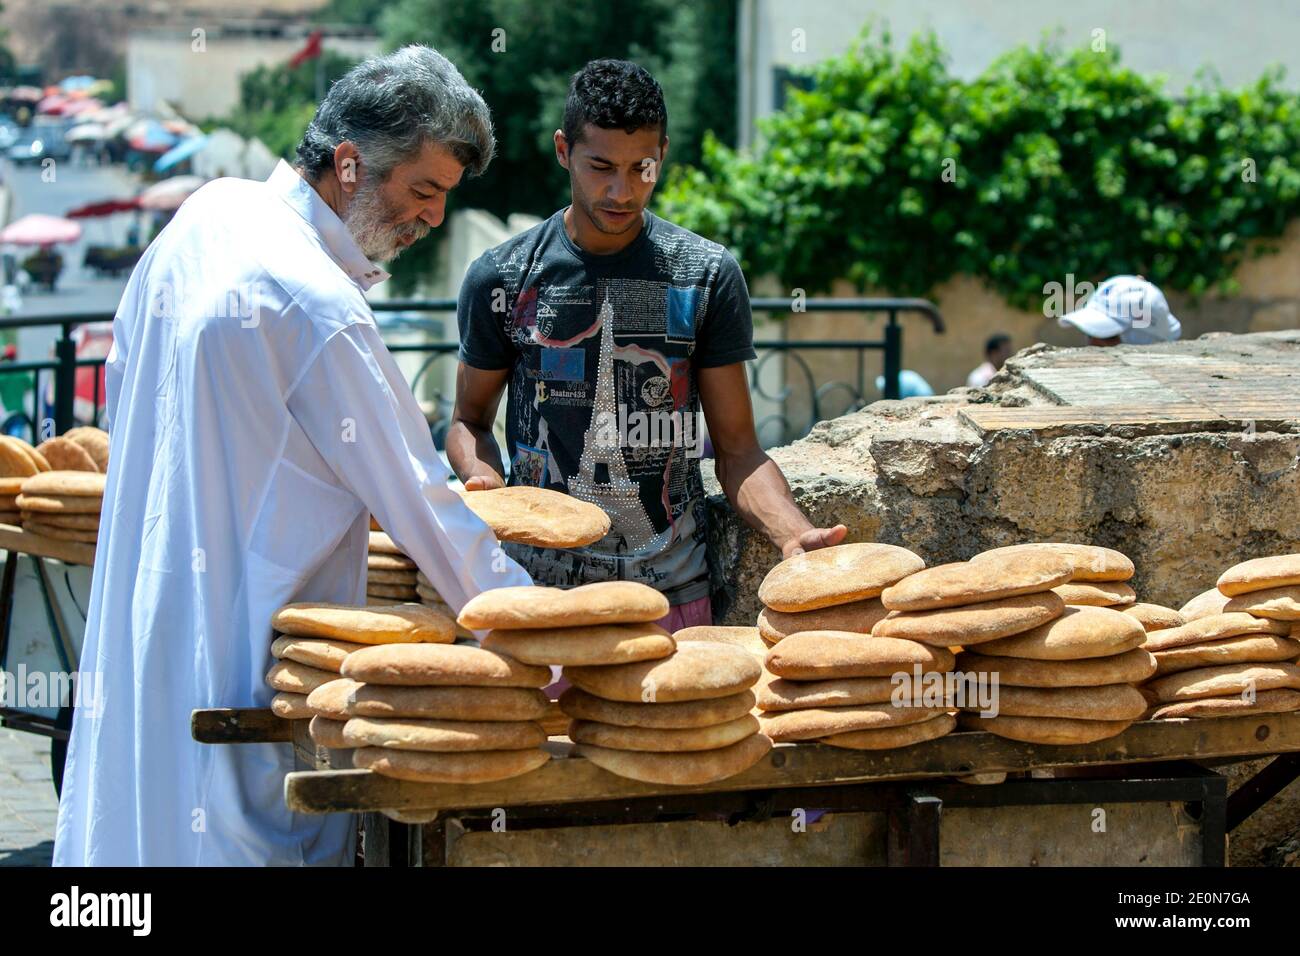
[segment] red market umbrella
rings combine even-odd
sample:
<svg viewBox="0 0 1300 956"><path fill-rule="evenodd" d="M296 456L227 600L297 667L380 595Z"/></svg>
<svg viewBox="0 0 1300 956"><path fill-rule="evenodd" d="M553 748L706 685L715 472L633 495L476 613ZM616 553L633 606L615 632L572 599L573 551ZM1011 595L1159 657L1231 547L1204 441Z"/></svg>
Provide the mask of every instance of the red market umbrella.
<svg viewBox="0 0 1300 956"><path fill-rule="evenodd" d="M31 214L17 220L0 232L0 243L47 246L59 243L73 242L80 238L83 230L79 224L68 219L40 214Z"/></svg>
<svg viewBox="0 0 1300 956"><path fill-rule="evenodd" d="M90 203L76 208L66 213L66 219L98 218L126 211L132 211L139 208L139 200L135 198L121 199L106 200Z"/></svg>

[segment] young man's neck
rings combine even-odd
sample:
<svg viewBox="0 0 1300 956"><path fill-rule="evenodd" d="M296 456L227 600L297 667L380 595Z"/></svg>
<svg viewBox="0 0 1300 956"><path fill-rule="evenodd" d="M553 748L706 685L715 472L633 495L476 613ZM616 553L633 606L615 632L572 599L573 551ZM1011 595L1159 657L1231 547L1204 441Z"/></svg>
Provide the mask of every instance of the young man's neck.
<svg viewBox="0 0 1300 956"><path fill-rule="evenodd" d="M599 231L586 215L580 211L576 205L571 203L563 215L564 228L570 239L584 251L596 255L610 255L621 251L629 246L639 235L644 226L644 213L637 217L634 227L621 234L612 235Z"/></svg>

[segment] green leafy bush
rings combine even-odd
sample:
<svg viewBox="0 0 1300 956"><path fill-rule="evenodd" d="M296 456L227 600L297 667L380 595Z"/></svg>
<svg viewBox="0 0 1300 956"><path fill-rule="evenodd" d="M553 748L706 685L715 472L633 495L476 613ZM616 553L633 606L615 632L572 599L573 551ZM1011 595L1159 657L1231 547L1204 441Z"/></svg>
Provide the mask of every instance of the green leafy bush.
<svg viewBox="0 0 1300 956"><path fill-rule="evenodd" d="M1232 288L1231 275L1252 238L1275 237L1300 213L1300 97L1280 87L1281 73L1268 71L1251 87L1230 91L1206 76L1177 97L1165 91L1163 81L1120 67L1117 50L1063 52L1050 44L1011 50L970 83L953 78L935 36L917 36L899 53L869 28L847 54L816 66L812 91L790 90L785 110L760 122L759 146L746 154L707 138L699 166L672 171L657 201L661 215L728 245L750 273L775 275L787 286L822 292L841 277L860 287L920 296L957 272L978 276L1017 305L1041 302L1045 284L1131 271L1192 294Z"/></svg>

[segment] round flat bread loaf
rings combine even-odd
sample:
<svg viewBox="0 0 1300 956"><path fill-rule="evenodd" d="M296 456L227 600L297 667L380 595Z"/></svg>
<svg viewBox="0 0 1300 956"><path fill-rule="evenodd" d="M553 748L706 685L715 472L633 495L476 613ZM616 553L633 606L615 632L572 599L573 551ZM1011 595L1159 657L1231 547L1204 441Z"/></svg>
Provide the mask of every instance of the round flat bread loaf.
<svg viewBox="0 0 1300 956"><path fill-rule="evenodd" d="M22 492L24 496L80 497L102 498L104 492L106 476L95 472L60 470L52 470L35 475L23 484Z"/></svg>
<svg viewBox="0 0 1300 956"><path fill-rule="evenodd" d="M898 706L888 703L802 709L761 714L759 718L762 733L776 742L813 740L841 733L918 723L954 709L950 707Z"/></svg>
<svg viewBox="0 0 1300 956"><path fill-rule="evenodd" d="M550 760L550 753L539 748L457 753L401 750L377 747L363 747L353 751L353 765L359 769L367 769L385 776L419 782L458 784L488 783L517 777L537 769Z"/></svg>
<svg viewBox="0 0 1300 956"><path fill-rule="evenodd" d="M1143 687L1155 703L1165 703L1209 697L1223 697L1253 690L1257 695L1260 691L1285 688L1300 689L1300 666L1290 663L1268 664L1237 664L1190 669L1153 679Z"/></svg>
<svg viewBox="0 0 1300 956"><path fill-rule="evenodd" d="M346 749L351 746L344 738L342 732L346 722L327 718L316 715L311 718L308 729L313 742L321 746L332 749Z"/></svg>
<svg viewBox="0 0 1300 956"><path fill-rule="evenodd" d="M446 752L510 751L540 746L548 738L539 723L528 721L456 721L406 718L402 719L355 717L348 719L343 731L343 737L349 747L371 746L407 750Z"/></svg>
<svg viewBox="0 0 1300 956"><path fill-rule="evenodd" d="M569 687L559 696L558 705L564 714L577 720L592 721L628 727L641 727L651 729L693 729L732 721L752 711L755 705L755 693L748 689L722 697L664 703L646 703L605 700L576 687Z"/></svg>
<svg viewBox="0 0 1300 956"><path fill-rule="evenodd" d="M265 679L267 684L275 690L306 695L325 683L337 679L338 675L330 671L323 670L298 663L294 661L280 660L275 663L268 672Z"/></svg>
<svg viewBox="0 0 1300 956"><path fill-rule="evenodd" d="M0 435L0 473L7 477L25 477L34 475L41 471L33 457L24 446L26 444L12 436Z"/></svg>
<svg viewBox="0 0 1300 956"><path fill-rule="evenodd" d="M1109 608L1067 606L1065 612L1053 621L1020 634L979 644L980 653L998 656L1020 657L1041 660L1072 660L1101 657L1122 653L1142 645L1147 636L1141 624L1136 619L1117 610Z"/></svg>
<svg viewBox="0 0 1300 956"><path fill-rule="evenodd" d="M761 734L755 734L731 745L713 750L675 753L660 753L618 750L579 743L575 748L575 753L589 760L595 765L615 775L648 783L663 785L698 786L736 776L759 762L771 749L771 741Z"/></svg>
<svg viewBox="0 0 1300 956"><path fill-rule="evenodd" d="M1150 603L1139 602L1117 609L1137 619L1148 633L1157 630L1167 629L1180 626L1186 622L1183 616L1180 612L1173 609Z"/></svg>
<svg viewBox="0 0 1300 956"><path fill-rule="evenodd" d="M1243 612L1262 617L1285 621L1300 621L1300 586L1292 585L1248 592L1229 599L1224 608L1224 613Z"/></svg>
<svg viewBox="0 0 1300 956"><path fill-rule="evenodd" d="M1114 684L1091 687L1026 687L1001 684L998 689L997 700L993 708L999 715L1034 717L1048 717L1108 721L1132 721L1140 718L1147 709L1146 698L1131 684Z"/></svg>
<svg viewBox="0 0 1300 956"><path fill-rule="evenodd" d="M23 511L57 514L99 514L102 506L102 498L95 496L66 496L25 494L16 496L15 503Z"/></svg>
<svg viewBox="0 0 1300 956"><path fill-rule="evenodd" d="M468 601L458 617L458 623L471 630L568 627L603 624L655 622L667 615L670 609L668 599L661 593L643 584L629 581L609 581L582 585L568 589L534 586L501 587L482 592Z"/></svg>
<svg viewBox="0 0 1300 956"><path fill-rule="evenodd" d="M1048 553L1063 557L1070 561L1073 567L1071 581L1127 581L1135 575L1135 568L1131 559L1118 550L1097 546L1055 542L1041 542L994 548L975 555L971 561L998 560L1005 566L1012 566L1025 556L1044 553Z"/></svg>
<svg viewBox="0 0 1300 956"><path fill-rule="evenodd" d="M98 532L93 530L79 530L56 526L32 519L23 519L23 528L33 534L56 539L84 543L93 544L97 542Z"/></svg>
<svg viewBox="0 0 1300 956"><path fill-rule="evenodd" d="M273 714L284 719L308 719L316 715L306 704L307 695L303 694L284 692L278 692L272 698L270 708Z"/></svg>
<svg viewBox="0 0 1300 956"><path fill-rule="evenodd" d="M327 682L319 686L307 695L306 705L315 715L338 721L345 722L352 715L349 710L348 703L354 693L365 685L348 678L339 678Z"/></svg>
<svg viewBox="0 0 1300 956"><path fill-rule="evenodd" d="M830 631L814 631L791 635L769 650L766 661L767 670L778 677L803 681L855 677L888 677L898 672L912 673L915 665L920 665L922 672L951 670L955 662L953 654L945 648L929 646L914 641Z"/></svg>
<svg viewBox="0 0 1300 956"><path fill-rule="evenodd" d="M99 472L107 473L110 444L110 437L106 431L93 426L77 426L64 433L63 437L80 445L90 456Z"/></svg>
<svg viewBox="0 0 1300 956"><path fill-rule="evenodd" d="M414 585L407 586L383 584L367 581L367 595L371 597L387 598L391 601L396 601L412 603L417 602L419 595Z"/></svg>
<svg viewBox="0 0 1300 956"><path fill-rule="evenodd" d="M99 473L99 469L91 455L77 443L64 437L54 437L37 446L36 451L44 457L53 471L73 471Z"/></svg>
<svg viewBox="0 0 1300 956"><path fill-rule="evenodd" d="M416 574L414 570L378 568L368 565L367 572L367 586L376 584L401 586L405 589L414 590L416 586ZM391 560L395 556L386 556Z"/></svg>
<svg viewBox="0 0 1300 956"><path fill-rule="evenodd" d="M934 717L912 724L836 734L821 738L816 742L846 749L865 750L895 749L942 737L955 729L957 723L955 715L942 713Z"/></svg>
<svg viewBox="0 0 1300 956"><path fill-rule="evenodd" d="M791 634L804 631L825 630L852 632L867 634L871 632L875 624L890 613L877 597L803 612L784 612L765 607L760 610L757 621L760 638L767 644L774 644Z"/></svg>
<svg viewBox="0 0 1300 956"><path fill-rule="evenodd" d="M16 510L0 510L0 523L13 526L21 526L22 518L22 513Z"/></svg>
<svg viewBox="0 0 1300 956"><path fill-rule="evenodd" d="M1080 660L1040 660L1002 656L986 656L970 651L957 656L957 670L966 673L988 674L991 681L995 676L1000 685L1053 688L1058 687L1093 687L1114 684L1143 682L1155 674L1157 665L1155 657L1140 647L1118 654Z"/></svg>
<svg viewBox="0 0 1300 956"><path fill-rule="evenodd" d="M51 514L46 512L28 512L20 512L24 518L50 527L97 532L100 524L100 513Z"/></svg>
<svg viewBox="0 0 1300 956"><path fill-rule="evenodd" d="M22 485L28 476L6 476L0 478L0 494L2 494L11 502L16 495L20 493Z"/></svg>
<svg viewBox="0 0 1300 956"><path fill-rule="evenodd" d="M924 568L924 561L911 551L894 545L874 543L849 543L819 549L787 558L771 569L760 583L758 597L765 606L783 612L802 612L878 597L885 588Z"/></svg>
<svg viewBox="0 0 1300 956"><path fill-rule="evenodd" d="M927 569L913 574L887 589L881 595L882 603L891 610L917 611L979 603L1049 590L1067 582L1073 573L1073 563L1060 555L1049 552L1033 552L1018 558L1013 562L993 560L954 562Z"/></svg>
<svg viewBox="0 0 1300 956"><path fill-rule="evenodd" d="M405 555L372 551L367 554L367 566L369 571L384 570L401 570L410 571L412 580L416 579L417 565Z"/></svg>
<svg viewBox="0 0 1300 956"><path fill-rule="evenodd" d="M1284 636L1290 632L1290 625L1286 622L1269 620L1242 613L1209 615L1195 619L1179 627L1152 632L1147 636L1144 647L1152 653L1178 647L1204 643L1230 637L1251 634L1269 634Z"/></svg>
<svg viewBox="0 0 1300 956"><path fill-rule="evenodd" d="M1000 715L993 717L983 717L975 713L964 712L958 716L959 726L965 730L988 732L1006 738L1034 744L1061 745L1083 744L1118 736L1131 725L1133 721L1085 720L1064 718Z"/></svg>
<svg viewBox="0 0 1300 956"><path fill-rule="evenodd" d="M758 708L767 712L774 712L803 709L883 703L891 700L896 685L890 677L863 677L825 680L797 681L778 679L760 684L756 695Z"/></svg>
<svg viewBox="0 0 1300 956"><path fill-rule="evenodd" d="M370 684L409 686L489 686L541 688L551 683L550 667L529 665L479 647L450 644L390 644L369 647L349 655L340 670L343 675Z"/></svg>
<svg viewBox="0 0 1300 956"><path fill-rule="evenodd" d="M528 664L571 666L613 665L666 658L674 653L677 645L669 632L653 623L641 623L516 630L491 630L481 644L485 649L496 651Z"/></svg>
<svg viewBox="0 0 1300 956"><path fill-rule="evenodd" d="M665 729L624 726L584 720L573 720L568 729L568 737L576 743L620 750L663 752L707 751L729 746L759 732L759 721L750 713L726 722L697 728Z"/></svg>
<svg viewBox="0 0 1300 956"><path fill-rule="evenodd" d="M609 533L611 522L609 516L598 506L557 491L524 485L461 493L462 499L469 508L492 529L498 540L522 543L544 548L568 548L581 547L599 541Z"/></svg>
<svg viewBox="0 0 1300 956"><path fill-rule="evenodd" d="M1037 593L954 607L920 611L892 611L872 628L872 636L905 639L946 647L974 645L1024 632L1058 618L1065 610L1065 600L1050 590Z"/></svg>
<svg viewBox="0 0 1300 956"><path fill-rule="evenodd" d="M550 702L542 691L534 688L441 686L423 687L389 686L358 683L347 695L344 705L347 715L383 718L408 718L471 721L540 721L548 714Z"/></svg>
<svg viewBox="0 0 1300 956"><path fill-rule="evenodd" d="M1185 623L1204 617L1223 613L1224 608L1230 599L1227 595L1222 594L1216 587L1203 592L1186 603L1180 610Z"/></svg>
<svg viewBox="0 0 1300 956"><path fill-rule="evenodd" d="M680 629L673 633L674 640L679 642L690 641L712 642L730 644L743 648L764 657L768 646L761 638L757 627L708 625L710 626L693 626Z"/></svg>
<svg viewBox="0 0 1300 956"><path fill-rule="evenodd" d="M755 655L739 647L717 643L683 642L673 655L665 659L618 665L565 668L565 675L573 685L606 700L647 703L664 703L725 697L749 688L759 681L763 668Z"/></svg>
<svg viewBox="0 0 1300 956"><path fill-rule="evenodd" d="M1268 663L1294 660L1300 656L1300 641L1287 637L1265 634L1261 635L1244 635L1198 644L1175 647L1154 654L1157 664L1156 677L1202 667L1244 663Z"/></svg>
<svg viewBox="0 0 1300 956"><path fill-rule="evenodd" d="M1132 587L1122 582L1100 582L1096 583L1069 583L1052 588L1068 605L1083 606L1110 607L1136 603L1136 593Z"/></svg>
<svg viewBox="0 0 1300 956"><path fill-rule="evenodd" d="M280 635L272 642L271 653L277 659L288 659L318 669L337 673L347 655L368 645L352 642L330 639L308 638Z"/></svg>
<svg viewBox="0 0 1300 956"><path fill-rule="evenodd" d="M361 608L338 604L302 602L283 606L272 618L272 628L290 636L331 638L366 644L402 643L409 642L449 643L455 639L455 628L452 620L420 604L406 604Z"/></svg>
<svg viewBox="0 0 1300 956"><path fill-rule="evenodd" d="M1230 597L1260 590L1300 585L1300 552L1252 559L1233 566L1222 574L1217 583L1217 590Z"/></svg>
<svg viewBox="0 0 1300 956"><path fill-rule="evenodd" d="M1154 720L1180 718L1231 717L1259 713L1280 713L1300 710L1300 691L1289 689L1276 689L1257 692L1253 701L1246 700L1239 696L1204 698L1161 705L1150 712L1147 718Z"/></svg>
<svg viewBox="0 0 1300 956"><path fill-rule="evenodd" d="M386 532L374 528L374 523L372 517L372 529L369 533L368 551L372 554L386 554L407 557Z"/></svg>

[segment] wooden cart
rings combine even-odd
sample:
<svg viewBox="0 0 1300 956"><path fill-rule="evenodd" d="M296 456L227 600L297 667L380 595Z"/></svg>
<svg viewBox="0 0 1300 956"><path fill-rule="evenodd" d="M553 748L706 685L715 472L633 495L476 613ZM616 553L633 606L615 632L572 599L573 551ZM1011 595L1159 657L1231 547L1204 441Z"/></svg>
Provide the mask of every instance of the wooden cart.
<svg viewBox="0 0 1300 956"><path fill-rule="evenodd" d="M351 768L350 751L329 751L310 740L306 721L284 721L265 710L205 710L193 712L192 736L203 743L292 742L300 768L284 781L287 806L303 813L357 813L362 831L365 865L890 865L1225 865L1227 833L1300 774L1300 713L1135 723L1118 737L1082 746L1027 745L982 732L963 732L893 751L854 751L813 744L778 744L758 765L735 777L702 787L656 786L620 778L571 753L567 740L551 739L552 761L530 774L500 783L465 786L413 783ZM1210 766L1271 755L1275 760L1228 798L1227 780ZM981 787L953 779L1000 771L1023 777Z"/></svg>

